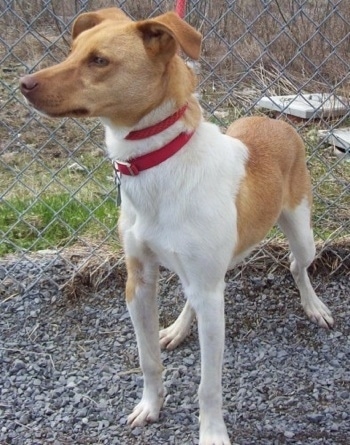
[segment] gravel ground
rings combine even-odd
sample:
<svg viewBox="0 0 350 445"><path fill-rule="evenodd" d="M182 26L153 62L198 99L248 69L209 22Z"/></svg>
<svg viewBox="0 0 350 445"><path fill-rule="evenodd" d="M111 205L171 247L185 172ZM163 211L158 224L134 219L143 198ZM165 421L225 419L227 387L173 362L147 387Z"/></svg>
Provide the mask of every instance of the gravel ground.
<svg viewBox="0 0 350 445"><path fill-rule="evenodd" d="M135 339L123 297L123 273L116 281L114 295L108 290L93 293L78 301L70 301L44 276L28 292L19 292L9 283L1 305L0 372L0 444L26 445L31 444L182 444L198 444L198 403L196 393L200 377L199 347L196 329L176 351L162 353L167 394L159 422L144 428L131 429L125 425L127 415L141 395L142 379L138 365ZM241 445L274 444L348 444L350 431L350 339L349 278L318 275L313 280L318 293L333 311L336 321L335 329L327 332L310 323L303 314L296 291L289 273L282 269L266 275L265 271L248 267L237 280L229 274L226 296L227 331L223 381L225 417L232 443ZM47 275L59 282L71 273L63 259L50 260L42 258L36 262L25 260L0 262L0 279L4 279L7 269L19 282L28 283L45 267ZM162 326L172 322L184 303L181 289L176 278L163 270L160 289L161 299L160 316Z"/></svg>

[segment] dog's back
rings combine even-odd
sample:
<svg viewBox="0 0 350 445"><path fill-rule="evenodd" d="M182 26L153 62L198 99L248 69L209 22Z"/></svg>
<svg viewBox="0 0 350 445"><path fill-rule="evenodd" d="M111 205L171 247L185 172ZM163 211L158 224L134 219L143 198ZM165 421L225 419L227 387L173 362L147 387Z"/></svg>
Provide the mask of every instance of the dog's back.
<svg viewBox="0 0 350 445"><path fill-rule="evenodd" d="M236 248L236 254L239 255L261 240L276 221L284 208L292 209L300 204L305 198L310 206L312 201L309 173L306 168L304 144L297 132L287 123L264 117L244 117L234 122L227 130L227 134L242 141L248 149L249 155L246 167L246 175L241 184L236 200L238 219L239 242Z"/></svg>

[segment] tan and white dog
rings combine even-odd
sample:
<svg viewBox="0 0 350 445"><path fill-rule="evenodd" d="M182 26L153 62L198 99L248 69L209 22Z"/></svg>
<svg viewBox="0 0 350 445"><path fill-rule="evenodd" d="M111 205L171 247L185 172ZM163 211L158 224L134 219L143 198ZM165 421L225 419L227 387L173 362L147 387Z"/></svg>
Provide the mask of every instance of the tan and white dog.
<svg viewBox="0 0 350 445"><path fill-rule="evenodd" d="M196 315L201 351L201 380L199 388L200 423L200 445L225 445L230 443L222 413L221 376L224 347L224 303L225 273L246 256L276 222L288 238L291 250L291 271L300 292L302 306L310 319L323 327L332 327L333 320L329 310L316 295L309 281L307 268L313 260L315 252L310 216L312 199L309 174L306 169L304 146L296 131L286 123L262 117L241 118L231 125L224 136L215 125L203 120L200 106L194 93L196 85L195 75L178 54L179 47L191 58L198 59L202 39L198 32L172 12L148 20L133 22L120 10L113 8L80 15L74 23L72 50L65 62L23 77L20 82L21 91L36 109L51 117L100 117L105 127L108 153L121 172L122 207L119 228L125 251L128 275L126 287L126 301L135 328L144 383L142 399L128 418L133 427L158 419L164 396L160 347L175 348L186 336ZM158 268L160 263L177 273L181 280L187 301L178 319L169 327L158 332L157 287Z"/></svg>

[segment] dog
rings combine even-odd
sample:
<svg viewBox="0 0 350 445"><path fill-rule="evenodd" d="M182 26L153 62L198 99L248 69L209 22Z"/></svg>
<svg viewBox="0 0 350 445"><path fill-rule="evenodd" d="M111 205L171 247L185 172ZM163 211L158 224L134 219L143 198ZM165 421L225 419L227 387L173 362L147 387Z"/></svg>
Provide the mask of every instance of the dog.
<svg viewBox="0 0 350 445"><path fill-rule="evenodd" d="M107 151L121 175L121 212L119 230L124 248L127 268L126 301L135 330L144 383L142 399L128 418L128 423L135 427L158 419L164 396L160 347L171 349L179 345L189 333L193 318L197 319L201 353L201 379L198 392L200 415L200 445L228 445L230 441L223 418L221 381L224 346L224 301L225 273L248 255L265 236L272 226L277 223L288 239L291 251L291 271L301 296L301 303L308 317L322 327L332 327L334 322L330 310L316 295L309 280L307 269L314 259L315 251L311 221L312 194L309 174L306 168L304 144L296 131L287 123L265 117L244 117L234 122L223 135L214 124L204 121L201 108L195 94L196 76L179 54L180 49L190 58L199 59L202 35L173 12L142 21L133 21L116 7L80 14L73 24L71 52L64 62L20 78L20 89L29 102L39 111L48 117L99 117L105 127ZM187 301L177 320L169 327L159 332L157 301L157 279L160 264L179 275Z"/></svg>

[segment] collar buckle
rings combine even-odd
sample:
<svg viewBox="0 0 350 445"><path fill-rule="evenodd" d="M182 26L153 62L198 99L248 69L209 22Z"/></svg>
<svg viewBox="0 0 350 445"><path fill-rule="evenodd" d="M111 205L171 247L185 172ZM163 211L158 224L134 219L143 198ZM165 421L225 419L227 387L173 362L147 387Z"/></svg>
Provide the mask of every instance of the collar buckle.
<svg viewBox="0 0 350 445"><path fill-rule="evenodd" d="M130 176L136 176L139 174L139 170L136 165L131 162L123 161L115 161L115 168L122 174L126 174Z"/></svg>

